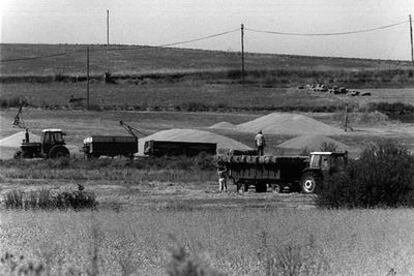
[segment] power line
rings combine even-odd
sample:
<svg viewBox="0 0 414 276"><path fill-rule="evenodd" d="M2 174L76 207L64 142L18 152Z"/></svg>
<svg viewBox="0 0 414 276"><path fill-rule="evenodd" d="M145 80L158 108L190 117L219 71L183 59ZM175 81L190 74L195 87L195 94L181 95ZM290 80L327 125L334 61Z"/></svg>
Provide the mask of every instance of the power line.
<svg viewBox="0 0 414 276"><path fill-rule="evenodd" d="M406 20L404 21L388 25L381 26L373 28L351 31L338 32L326 33L308 33L290 32L270 31L254 29L249 28L245 28L245 30L252 32L261 33L274 34L278 35L299 36L328 36L345 35L368 32L385 29L408 23L409 21Z"/></svg>
<svg viewBox="0 0 414 276"><path fill-rule="evenodd" d="M239 28L235 29L210 35L198 38L187 40L179 41L165 44L153 45L146 45L143 47L168 47L180 45L205 40L216 37L220 36L239 31ZM115 50L120 51L137 50L139 49L134 49L122 47L120 47L116 48L106 49L109 51L113 51ZM98 50L100 49L96 50L94 51L100 51Z"/></svg>
<svg viewBox="0 0 414 276"><path fill-rule="evenodd" d="M237 29L239 28L228 31L214 34L198 38L187 40L179 41L171 43L149 46L147 47L168 47L180 45L205 40L224 35L238 31L240 29ZM78 52L84 52L84 49L79 49L79 50L49 55L30 57L25 57L12 59L8 59L0 60L0 63L3 63L19 61L26 61L46 58L57 57L63 56ZM123 51L134 50L134 51L138 50L137 48L133 48L117 47L118 48L104 49L90 49L95 52L102 51Z"/></svg>
<svg viewBox="0 0 414 276"><path fill-rule="evenodd" d="M75 52L79 52L82 50L76 50L68 52L54 54L41 56L30 57L26 57L10 59L6 59L0 60L1 63L5 63L9 62L20 61L33 60L47 58L57 57L64 56Z"/></svg>

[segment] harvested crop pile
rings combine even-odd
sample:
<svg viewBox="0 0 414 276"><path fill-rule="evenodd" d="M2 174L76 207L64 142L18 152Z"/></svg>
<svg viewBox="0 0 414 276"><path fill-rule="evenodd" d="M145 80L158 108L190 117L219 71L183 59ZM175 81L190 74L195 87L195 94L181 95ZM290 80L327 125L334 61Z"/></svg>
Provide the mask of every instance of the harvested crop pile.
<svg viewBox="0 0 414 276"><path fill-rule="evenodd" d="M277 148L286 149L301 150L306 149L310 151L321 151L321 144L332 144L336 146L338 151L345 151L345 150L349 151L350 149L348 146L329 137L322 135L304 135L302 136L296 137L285 142L277 146Z"/></svg>
<svg viewBox="0 0 414 276"><path fill-rule="evenodd" d="M343 134L343 131L337 128L333 127L321 122L306 116L297 114L285 113L274 113L267 115L245 123L238 125L237 128L238 130L246 132L257 132L261 130L266 134L317 134L330 135Z"/></svg>
<svg viewBox="0 0 414 276"><path fill-rule="evenodd" d="M158 132L146 137L139 139L138 146L139 144L139 154L142 154L144 151L144 146L145 142L150 140L163 141L191 142L204 142L217 143L217 147L221 149L251 150L251 148L237 141L227 137L206 131L190 129L171 129Z"/></svg>
<svg viewBox="0 0 414 276"><path fill-rule="evenodd" d="M220 122L215 124L211 126L210 127L210 128L219 129L235 129L237 126L231 123L223 121L224 122Z"/></svg>
<svg viewBox="0 0 414 276"><path fill-rule="evenodd" d="M25 131L21 131L10 136L4 138L0 140L0 147L19 148L22 142L25 138ZM30 142L38 142L40 141L40 137L39 136L29 132L30 137Z"/></svg>

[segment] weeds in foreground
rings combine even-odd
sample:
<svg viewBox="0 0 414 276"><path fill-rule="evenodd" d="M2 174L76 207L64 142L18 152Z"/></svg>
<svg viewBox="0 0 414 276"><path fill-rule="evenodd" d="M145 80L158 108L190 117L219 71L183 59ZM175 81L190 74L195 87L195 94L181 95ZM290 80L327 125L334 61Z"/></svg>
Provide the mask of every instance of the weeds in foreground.
<svg viewBox="0 0 414 276"><path fill-rule="evenodd" d="M19 190L13 190L4 194L4 204L7 209L26 209L24 210L33 209L65 209L72 208L74 209L93 208L97 205L95 194L89 191L73 191L69 192L67 191L54 193L50 190L43 190L26 192Z"/></svg>
<svg viewBox="0 0 414 276"><path fill-rule="evenodd" d="M266 231L262 231L259 237L261 245L258 252L257 256L263 272L266 276L281 275L281 276L288 275L329 275L330 268L326 257L323 252L319 252L314 243L314 239L311 235L309 239L309 244L305 245L291 244L284 246L278 246L274 249L271 248L269 242L269 236Z"/></svg>

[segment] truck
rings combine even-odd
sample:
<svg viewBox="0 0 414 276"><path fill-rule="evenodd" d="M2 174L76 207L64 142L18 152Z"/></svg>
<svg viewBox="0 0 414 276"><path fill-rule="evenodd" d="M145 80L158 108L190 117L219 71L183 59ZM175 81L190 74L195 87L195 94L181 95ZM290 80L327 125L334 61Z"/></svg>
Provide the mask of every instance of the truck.
<svg viewBox="0 0 414 276"><path fill-rule="evenodd" d="M115 157L116 156L124 156L129 158L133 158L138 151L138 141L136 137L128 136L105 136L93 135L95 136L90 136L84 139L83 144L82 150L81 150L84 154L86 159L97 158L101 156Z"/></svg>
<svg viewBox="0 0 414 276"><path fill-rule="evenodd" d="M211 155L215 155L217 150L217 143L197 142L188 142L170 141L166 141L150 140L145 142L144 147L144 154L148 156L154 156L158 157L166 155L173 156L183 155L188 156L195 156L203 152Z"/></svg>
<svg viewBox="0 0 414 276"><path fill-rule="evenodd" d="M333 173L344 171L348 161L348 156L347 152L313 152L308 156L273 156L223 155L217 156L217 163L226 167L229 177L236 186L237 191L247 191L250 186L254 186L257 192L266 192L268 187L272 187L275 192L286 190L301 192L307 194L313 193L323 187L324 180Z"/></svg>
<svg viewBox="0 0 414 276"><path fill-rule="evenodd" d="M52 158L69 157L70 153L65 144L64 137L66 134L60 129L42 129L41 142L31 142L24 140L21 145L19 150L14 154L14 158Z"/></svg>

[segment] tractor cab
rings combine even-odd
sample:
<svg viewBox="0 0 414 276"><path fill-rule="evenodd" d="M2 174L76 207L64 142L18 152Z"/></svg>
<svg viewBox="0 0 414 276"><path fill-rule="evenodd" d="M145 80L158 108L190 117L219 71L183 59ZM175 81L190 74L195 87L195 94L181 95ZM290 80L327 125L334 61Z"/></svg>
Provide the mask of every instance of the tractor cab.
<svg viewBox="0 0 414 276"><path fill-rule="evenodd" d="M65 145L65 142L63 136L66 135L61 129L45 129L43 130L42 131L42 136L41 140L42 144L42 152L45 154L49 153L51 148L57 145Z"/></svg>
<svg viewBox="0 0 414 276"><path fill-rule="evenodd" d="M314 170L321 170L322 172L326 172L330 173L342 171L344 170L347 164L348 160L348 154L345 150L345 152L311 152L311 156L309 165L309 169Z"/></svg>

